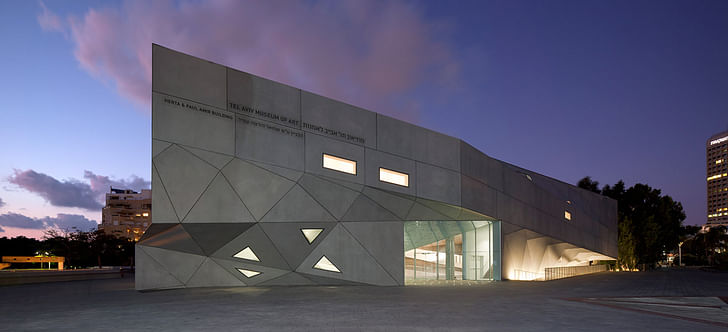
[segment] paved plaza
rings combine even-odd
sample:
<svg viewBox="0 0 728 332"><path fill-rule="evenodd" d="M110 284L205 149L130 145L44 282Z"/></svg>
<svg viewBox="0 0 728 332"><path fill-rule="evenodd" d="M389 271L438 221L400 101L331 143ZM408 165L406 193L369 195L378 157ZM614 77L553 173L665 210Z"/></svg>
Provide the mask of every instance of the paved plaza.
<svg viewBox="0 0 728 332"><path fill-rule="evenodd" d="M692 270L647 272L608 272L548 282L494 282L465 286L428 286L382 287L366 286L326 287L316 286L186 289L146 292L135 292L133 278L79 281L0 287L0 329L14 331L57 329L66 330L134 330L181 331L206 329L212 331L251 330L355 330L368 331L372 330L559 331L728 331L728 305L724 302L728 292L728 273L715 273Z"/></svg>

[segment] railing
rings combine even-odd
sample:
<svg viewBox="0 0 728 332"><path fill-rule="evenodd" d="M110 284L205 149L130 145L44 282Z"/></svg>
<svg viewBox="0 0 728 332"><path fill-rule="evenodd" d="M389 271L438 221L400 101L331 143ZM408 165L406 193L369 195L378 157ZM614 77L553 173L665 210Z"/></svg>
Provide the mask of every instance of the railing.
<svg viewBox="0 0 728 332"><path fill-rule="evenodd" d="M554 280L558 279L571 277L588 274L607 271L607 265L593 265L589 266L577 266L557 267L545 268L545 273L544 280Z"/></svg>

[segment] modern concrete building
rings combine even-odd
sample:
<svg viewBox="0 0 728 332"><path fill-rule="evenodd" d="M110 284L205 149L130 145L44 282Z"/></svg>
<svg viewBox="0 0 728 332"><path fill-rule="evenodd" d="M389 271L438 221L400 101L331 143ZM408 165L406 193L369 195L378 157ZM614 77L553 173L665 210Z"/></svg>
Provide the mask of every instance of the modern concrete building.
<svg viewBox="0 0 728 332"><path fill-rule="evenodd" d="M134 241L138 241L151 223L151 209L152 199L151 190L145 189L139 193L132 190L110 188L110 192L106 194L106 204L102 211L102 222L99 226L99 230L103 230L107 234L128 238Z"/></svg>
<svg viewBox="0 0 728 332"><path fill-rule="evenodd" d="M136 247L136 286L138 290L190 287L262 285L329 285L362 284L391 286L445 280L543 279L598 270L591 263L617 257L617 212L616 201L490 157L463 141L421 127L230 68L153 45L152 150L152 224Z"/></svg>
<svg viewBox="0 0 728 332"><path fill-rule="evenodd" d="M728 130L714 135L709 138L706 143L706 161L707 165L706 169L707 177L707 222L706 226L723 225L728 226Z"/></svg>

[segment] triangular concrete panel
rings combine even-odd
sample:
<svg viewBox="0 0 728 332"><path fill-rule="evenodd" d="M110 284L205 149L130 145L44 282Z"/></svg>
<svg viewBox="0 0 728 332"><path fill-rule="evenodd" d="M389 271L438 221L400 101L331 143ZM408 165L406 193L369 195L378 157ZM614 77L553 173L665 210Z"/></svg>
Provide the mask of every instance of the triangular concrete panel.
<svg viewBox="0 0 728 332"><path fill-rule="evenodd" d="M152 158L156 157L159 154L172 144L171 143L154 139L152 139Z"/></svg>
<svg viewBox="0 0 728 332"><path fill-rule="evenodd" d="M157 261L161 265L178 280L183 283L186 283L192 275L200 266L203 261L206 257L204 256L189 254L160 248L143 246L137 246L137 250L142 250Z"/></svg>
<svg viewBox="0 0 728 332"><path fill-rule="evenodd" d="M248 286L253 286L279 277L290 272L290 270L279 269L266 266L252 264L248 262L237 261L212 257L215 262L224 268L229 271ZM239 269L258 272L261 273L250 277L243 274Z"/></svg>
<svg viewBox="0 0 728 332"><path fill-rule="evenodd" d="M254 265L259 265L288 270L293 270L281 255L275 245L262 229L260 223L253 226L241 234L229 240L211 255L212 257L247 263ZM258 262L233 257L248 246L255 254L259 260Z"/></svg>
<svg viewBox="0 0 728 332"><path fill-rule="evenodd" d="M271 172L286 178L292 181L297 182L304 172L288 168L272 165L260 162L252 161L248 161L255 165L265 169Z"/></svg>
<svg viewBox="0 0 728 332"><path fill-rule="evenodd" d="M305 173L298 182L305 190L309 194L320 204L337 219L342 217L357 197L359 193L348 188L320 178Z"/></svg>
<svg viewBox="0 0 728 332"><path fill-rule="evenodd" d="M461 208L460 215L456 218L459 220L483 221L491 221L496 220L495 218L488 216L482 214L465 208Z"/></svg>
<svg viewBox="0 0 728 332"><path fill-rule="evenodd" d="M261 286L285 286L308 285L315 285L315 283L298 273L294 272L290 272L274 279L268 280L257 285Z"/></svg>
<svg viewBox="0 0 728 332"><path fill-rule="evenodd" d="M405 219L415 201L403 197L399 195L395 195L385 191L372 188L367 186L363 189L362 193L383 207L397 216L401 219Z"/></svg>
<svg viewBox="0 0 728 332"><path fill-rule="evenodd" d="M182 148L190 152L194 155L198 157L218 169L222 169L225 165L233 159L233 156L204 150L188 146L182 146Z"/></svg>
<svg viewBox="0 0 728 332"><path fill-rule="evenodd" d="M263 169L259 167L235 158L222 171L226 178L243 201L256 220L260 220L291 188L295 183L290 180Z"/></svg>
<svg viewBox="0 0 728 332"><path fill-rule="evenodd" d="M147 240L157 235L158 234L163 232L176 225L177 224L169 223L152 223L146 230L139 240L139 243L142 243Z"/></svg>
<svg viewBox="0 0 728 332"><path fill-rule="evenodd" d="M182 224L184 228L200 246L205 255L210 255L234 238L244 232L255 224L251 223L185 223L187 224Z"/></svg>
<svg viewBox="0 0 728 332"><path fill-rule="evenodd" d="M155 166L152 164L152 202L153 206L152 213L152 221L157 224L166 223L179 223L178 217L169 199L169 197L163 185Z"/></svg>
<svg viewBox="0 0 728 332"><path fill-rule="evenodd" d="M332 230L336 224L335 222L323 223L313 223L309 222L295 223L284 223L261 223L260 225L263 230L268 236L290 267L297 267L306 257L327 235ZM310 245L300 231L305 228L310 229L319 228L323 230Z"/></svg>
<svg viewBox="0 0 728 332"><path fill-rule="evenodd" d="M174 226L162 231L150 238L139 242L140 245L162 248L177 251L200 255L204 255L203 251L198 244L186 231L181 224L175 224Z"/></svg>
<svg viewBox="0 0 728 332"><path fill-rule="evenodd" d="M316 175L314 175L320 178L340 185L348 188L352 190L357 192L361 192L364 186L364 185L357 183L338 179L326 176Z"/></svg>
<svg viewBox="0 0 728 332"><path fill-rule="evenodd" d="M303 273L298 273L302 276L310 280L317 285L336 286L356 286L365 285L367 284L352 281L348 280L338 279Z"/></svg>
<svg viewBox="0 0 728 332"><path fill-rule="evenodd" d="M136 290L149 290L160 289L179 288L184 287L183 283L178 280L156 261L143 250L136 246L135 251L135 262L136 266L135 281L135 286Z"/></svg>
<svg viewBox="0 0 728 332"><path fill-rule="evenodd" d="M425 199L418 198L417 202L428 207L429 208L447 217L446 221L447 220L456 220L460 214L461 210L459 207L439 202Z"/></svg>
<svg viewBox="0 0 728 332"><path fill-rule="evenodd" d="M195 273L189 280L186 285L188 287L224 287L245 286L246 284L232 275L210 258L206 258Z"/></svg>
<svg viewBox="0 0 728 332"><path fill-rule="evenodd" d="M406 220L450 220L450 218L419 203L415 202L407 216Z"/></svg>
<svg viewBox="0 0 728 332"><path fill-rule="evenodd" d="M172 205L178 216L185 216L219 171L218 170L180 147L173 145L155 158L154 162L164 187L169 195Z"/></svg>
<svg viewBox="0 0 728 332"><path fill-rule="evenodd" d="M308 256L296 269L297 272L330 278L347 280L357 282L375 285L396 285L398 284L374 258L359 243L341 224L338 224ZM318 263L322 256L326 256L341 272L332 272L315 269L314 266Z"/></svg>
<svg viewBox="0 0 728 332"><path fill-rule="evenodd" d="M304 221L335 221L335 218L320 205L303 189L299 185L295 185L265 216L261 221L266 222Z"/></svg>
<svg viewBox="0 0 728 332"><path fill-rule="evenodd" d="M404 233L402 223L357 222L341 223L371 255L401 286L404 282L404 247L403 243Z"/></svg>
<svg viewBox="0 0 728 332"><path fill-rule="evenodd" d="M382 207L361 193L351 206L345 216L341 218L341 221L396 221L400 220L397 216Z"/></svg>
<svg viewBox="0 0 728 332"><path fill-rule="evenodd" d="M254 218L240 200L235 192L220 172L215 178L190 211L188 215L184 218L183 223L221 223L244 222L255 222Z"/></svg>

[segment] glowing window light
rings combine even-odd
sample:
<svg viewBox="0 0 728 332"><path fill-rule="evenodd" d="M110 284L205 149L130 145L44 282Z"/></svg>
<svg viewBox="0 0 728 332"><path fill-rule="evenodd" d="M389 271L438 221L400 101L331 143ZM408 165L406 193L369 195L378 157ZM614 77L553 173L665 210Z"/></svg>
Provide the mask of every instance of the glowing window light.
<svg viewBox="0 0 728 332"><path fill-rule="evenodd" d="M722 177L728 177L728 173L724 173L722 174L718 174L711 176L707 178L707 181L709 181L721 178Z"/></svg>
<svg viewBox="0 0 728 332"><path fill-rule="evenodd" d="M313 268L316 269L327 271L340 273L341 272L325 255L321 257L321 258L314 266Z"/></svg>
<svg viewBox="0 0 728 332"><path fill-rule="evenodd" d="M713 145L718 144L723 142L728 141L728 136L726 136L715 140L712 140L710 143L710 145Z"/></svg>
<svg viewBox="0 0 728 332"><path fill-rule="evenodd" d="M407 187L409 186L409 176L408 174L395 171L379 167L379 180L383 182L391 183L397 185Z"/></svg>
<svg viewBox="0 0 728 332"><path fill-rule="evenodd" d="M256 254L254 253L250 247L247 247L242 250L234 255L233 257L243 259L254 261L260 261Z"/></svg>
<svg viewBox="0 0 728 332"><path fill-rule="evenodd" d="M334 156L326 154L323 154L323 167L325 168L334 170L354 175L356 175L356 161L354 161Z"/></svg>
<svg viewBox="0 0 728 332"><path fill-rule="evenodd" d="M261 272L250 270L245 269L237 268L237 270L248 278L251 278L260 274L261 274Z"/></svg>
<svg viewBox="0 0 728 332"><path fill-rule="evenodd" d="M721 159L718 159L720 160L716 160L715 163L716 164L720 164L725 160Z"/></svg>
<svg viewBox="0 0 728 332"><path fill-rule="evenodd" d="M567 220L571 220L571 213L567 211L564 211L564 218Z"/></svg>
<svg viewBox="0 0 728 332"><path fill-rule="evenodd" d="M147 217L149 216L149 213L146 212L142 214L142 216Z"/></svg>
<svg viewBox="0 0 728 332"><path fill-rule="evenodd" d="M322 228L315 228L311 229L301 229L301 231L308 242L310 244L313 242L324 229Z"/></svg>

